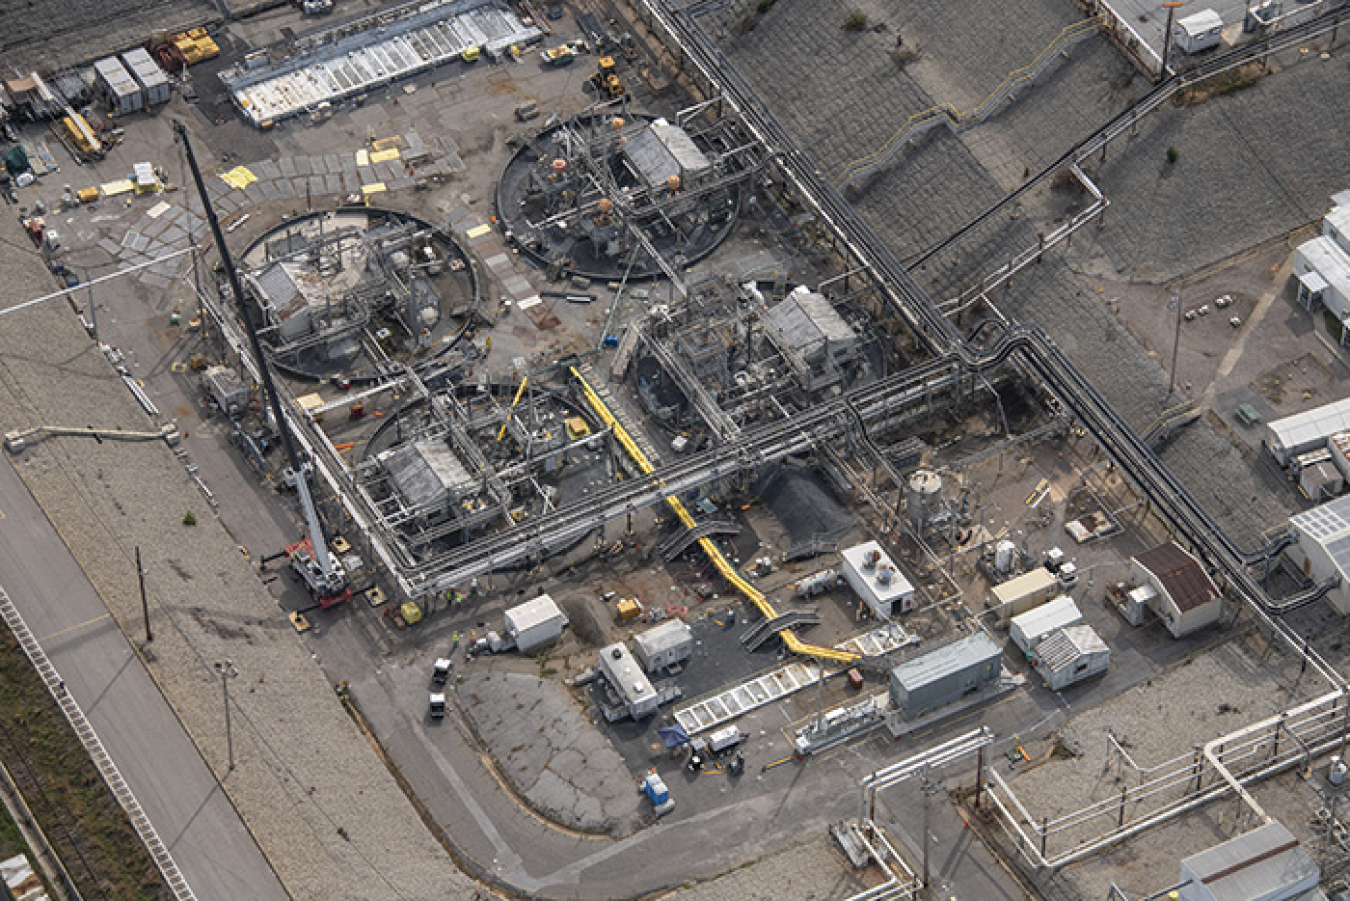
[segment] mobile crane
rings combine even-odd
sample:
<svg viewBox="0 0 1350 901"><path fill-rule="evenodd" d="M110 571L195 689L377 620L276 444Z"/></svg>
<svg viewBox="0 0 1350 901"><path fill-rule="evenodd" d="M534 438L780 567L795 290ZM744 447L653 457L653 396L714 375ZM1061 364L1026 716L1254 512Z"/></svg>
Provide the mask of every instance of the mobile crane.
<svg viewBox="0 0 1350 901"><path fill-rule="evenodd" d="M271 374L270 367L261 346L256 328L246 304L243 288L205 185L185 128L181 122L174 122L174 131L181 142L216 245L260 374L263 390L285 452L288 466L283 475L284 484L295 489L305 516L308 537L285 548L285 553L321 608L327 608L348 600L352 594L344 566L330 552L311 492L312 465L299 454Z"/></svg>

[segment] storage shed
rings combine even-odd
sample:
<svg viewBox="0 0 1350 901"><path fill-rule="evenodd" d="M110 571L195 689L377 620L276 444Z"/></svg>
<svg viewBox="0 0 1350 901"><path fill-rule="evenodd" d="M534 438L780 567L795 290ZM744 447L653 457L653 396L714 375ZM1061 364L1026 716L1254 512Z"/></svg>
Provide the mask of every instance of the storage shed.
<svg viewBox="0 0 1350 901"><path fill-rule="evenodd" d="M1266 447L1281 466L1288 466L1294 456L1325 446L1331 436L1350 429L1350 397L1305 412L1269 422L1264 442Z"/></svg>
<svg viewBox="0 0 1350 901"><path fill-rule="evenodd" d="M1223 24L1221 16L1212 9L1204 9L1177 20L1174 27L1174 41L1185 53L1194 54L1216 47L1220 43Z"/></svg>
<svg viewBox="0 0 1350 901"><path fill-rule="evenodd" d="M99 90L115 115L122 115L138 111L145 106L140 86L117 57L108 57L95 62L94 66Z"/></svg>
<svg viewBox="0 0 1350 901"><path fill-rule="evenodd" d="M1080 624L1083 620L1081 612L1071 597L1060 596L1023 614L1013 617L1010 623L1010 636L1013 642L1019 649L1028 654L1045 638L1059 629Z"/></svg>
<svg viewBox="0 0 1350 901"><path fill-rule="evenodd" d="M1301 470L1299 477L1299 489L1307 499L1315 503L1319 503L1337 496L1344 490L1344 477L1342 471L1330 462L1324 461Z"/></svg>
<svg viewBox="0 0 1350 901"><path fill-rule="evenodd" d="M600 650L598 665L603 675L616 694L625 713L635 720L656 712L658 705L658 695L637 661L621 641Z"/></svg>
<svg viewBox="0 0 1350 901"><path fill-rule="evenodd" d="M694 641L691 628L680 619L671 619L634 637L634 653L649 674L679 664L692 657Z"/></svg>
<svg viewBox="0 0 1350 901"><path fill-rule="evenodd" d="M1350 494L1328 502L1312 509L1290 516L1290 528L1296 540L1287 552L1291 561L1305 577L1319 583L1338 577L1340 582L1327 593L1326 599L1341 615L1350 614Z"/></svg>
<svg viewBox="0 0 1350 901"><path fill-rule="evenodd" d="M1274 821L1181 861L1178 894L1179 901L1326 901L1326 895L1319 889L1320 870L1312 856L1282 823Z"/></svg>
<svg viewBox="0 0 1350 901"><path fill-rule="evenodd" d="M171 90L169 80L161 68L143 47L137 47L121 54L121 60L141 88L145 106L149 107L167 103L170 99Z"/></svg>
<svg viewBox="0 0 1350 901"><path fill-rule="evenodd" d="M1138 583L1151 585L1156 593L1152 609L1164 623L1174 638L1181 638L1218 621L1222 612L1221 597L1217 587L1195 557L1170 541L1131 559L1132 575Z"/></svg>
<svg viewBox="0 0 1350 901"><path fill-rule="evenodd" d="M558 638L567 624L567 618L548 594L542 594L534 599L505 611L506 632L514 641L518 651L528 653Z"/></svg>
<svg viewBox="0 0 1350 901"><path fill-rule="evenodd" d="M990 606L996 609L1000 619L1004 621L1028 611L1050 599L1060 591L1060 586L1056 576L1043 567L1039 567L996 586L991 590Z"/></svg>
<svg viewBox="0 0 1350 901"><path fill-rule="evenodd" d="M1055 631L1046 636L1035 648L1032 663L1050 689L1059 690L1103 672L1109 667L1110 649L1095 631L1088 625L1072 625Z"/></svg>
<svg viewBox="0 0 1350 901"><path fill-rule="evenodd" d="M891 702L905 720L910 720L952 703L992 682L1001 671L1001 651L987 635L981 632L942 647L894 667L890 672L889 689Z"/></svg>
<svg viewBox="0 0 1350 901"><path fill-rule="evenodd" d="M845 579L878 619L890 619L894 614L909 612L913 606L915 589L876 540L869 541L846 549L842 553L842 568Z"/></svg>

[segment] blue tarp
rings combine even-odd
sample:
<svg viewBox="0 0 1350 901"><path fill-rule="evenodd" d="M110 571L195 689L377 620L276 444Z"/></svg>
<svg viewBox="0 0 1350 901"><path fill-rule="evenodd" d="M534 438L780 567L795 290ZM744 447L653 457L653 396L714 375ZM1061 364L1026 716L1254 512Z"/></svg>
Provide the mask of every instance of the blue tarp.
<svg viewBox="0 0 1350 901"><path fill-rule="evenodd" d="M664 739L667 749L672 749L689 742L690 738L686 731L679 724L658 729L658 734Z"/></svg>

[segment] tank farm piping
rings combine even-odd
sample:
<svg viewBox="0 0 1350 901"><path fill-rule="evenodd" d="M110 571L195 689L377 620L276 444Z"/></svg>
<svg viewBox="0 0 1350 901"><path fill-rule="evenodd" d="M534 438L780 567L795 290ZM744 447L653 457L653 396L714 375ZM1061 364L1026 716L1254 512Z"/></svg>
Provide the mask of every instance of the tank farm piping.
<svg viewBox="0 0 1350 901"><path fill-rule="evenodd" d="M571 367L571 373L581 386L585 397L605 426L611 430L616 439L644 474L651 474L655 469L645 454L578 370ZM766 619L772 620L779 615L767 597L747 581L726 558L710 537L699 538L697 544L723 577L755 606ZM783 628L777 633L787 649L792 653L838 664L851 665L861 659L860 655L804 642L789 629ZM672 495L665 498L666 503L686 528L695 528L697 522L678 498Z"/></svg>

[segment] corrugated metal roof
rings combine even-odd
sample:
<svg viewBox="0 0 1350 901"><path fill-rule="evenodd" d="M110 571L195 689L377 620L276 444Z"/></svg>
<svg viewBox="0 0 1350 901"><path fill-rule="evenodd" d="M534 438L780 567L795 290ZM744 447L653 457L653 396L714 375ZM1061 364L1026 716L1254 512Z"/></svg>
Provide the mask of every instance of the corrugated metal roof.
<svg viewBox="0 0 1350 901"><path fill-rule="evenodd" d="M405 502L412 506L419 506L440 503L452 497L471 490L476 481L444 440L427 439L404 445L380 455L380 459Z"/></svg>
<svg viewBox="0 0 1350 901"><path fill-rule="evenodd" d="M1073 625L1056 630L1043 640L1035 649L1036 658L1042 668L1051 672L1056 672L1072 664L1083 656L1104 652L1109 654L1110 648L1091 627L1086 625Z"/></svg>
<svg viewBox="0 0 1350 901"><path fill-rule="evenodd" d="M778 334L779 340L805 356L809 356L827 342L846 343L856 340L853 331L827 298L815 292L795 291L764 314L764 324Z"/></svg>
<svg viewBox="0 0 1350 901"><path fill-rule="evenodd" d="M1056 577L1042 566L995 586L992 590L992 594L999 605L1013 601L1034 593L1044 591L1050 586L1057 583Z"/></svg>
<svg viewBox="0 0 1350 901"><path fill-rule="evenodd" d="M1168 542L1135 557L1136 561L1158 579L1178 609L1184 612L1200 607L1218 595L1218 589L1196 559L1172 542Z"/></svg>
<svg viewBox="0 0 1350 901"><path fill-rule="evenodd" d="M1203 885L1213 901L1249 901L1254 898L1314 898L1322 894L1317 888L1320 871L1310 854L1284 825L1275 821L1181 861L1183 878L1188 874ZM1296 896L1285 892L1301 892ZM1303 894L1314 890L1314 895Z"/></svg>
<svg viewBox="0 0 1350 901"><path fill-rule="evenodd" d="M1001 657L1001 651L985 633L979 632L896 666L890 675L908 691L912 691L949 675Z"/></svg>

